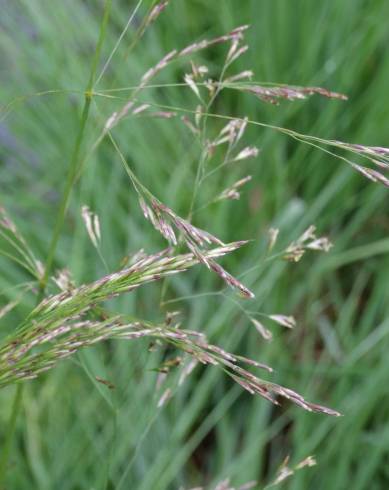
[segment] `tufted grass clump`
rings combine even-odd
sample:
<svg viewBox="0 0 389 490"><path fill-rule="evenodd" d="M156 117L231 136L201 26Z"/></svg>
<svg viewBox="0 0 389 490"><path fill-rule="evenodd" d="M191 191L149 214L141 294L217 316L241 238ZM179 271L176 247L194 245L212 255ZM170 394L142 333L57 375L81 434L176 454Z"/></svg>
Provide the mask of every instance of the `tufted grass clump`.
<svg viewBox="0 0 389 490"><path fill-rule="evenodd" d="M192 279L192 268L197 268L199 276L207 276L213 288L203 294L224 299L238 311L263 344L271 342L277 329L300 330L299 322L290 313L256 309L258 285L250 281L250 273L270 264L295 265L312 252L329 253L332 247L330 239L317 233L316 227L310 223L298 234L282 242L282 226L261 230L261 239L244 236L227 223L225 234L235 241L227 240L207 226L207 216L214 207L229 204L236 214L238 201L244 201L253 182L251 169L261 156L262 148L248 139L252 132L265 129L336 158L352 172L388 188L389 148L356 144L306 134L274 124L255 120L247 115L224 114L218 111L226 93L251 99L250 104L278 106L291 102L297 104L312 97L321 97L340 105L348 99L346 95L321 87L258 82L250 66L240 68L249 49L245 39L250 26L241 25L215 37L204 37L185 46L174 46L128 87L100 88L116 61L116 54L133 22L138 21L128 55L137 47L147 50L146 35L170 7L170 1L152 2L142 18L138 17L139 1L107 58L102 57L113 2L106 0L87 83L82 93L83 105L53 228L43 253L35 250L5 209L1 208L0 224L1 254L28 277L20 298L1 306L0 317L6 320L18 307L23 295L29 295L35 303L17 324L10 324L0 342L0 388L18 384L1 462L0 478L5 478L22 398L22 387L38 377L46 382L42 374L59 368L63 360L77 359L85 349L100 344L109 348L111 341L136 343L142 339L149 341L149 350L160 352L155 391L159 393L154 409L164 408L185 383L191 383L195 391L203 372L199 367L219 369L249 395L258 395L278 407L288 407L290 403L310 412L339 417L338 409L308 401L305 396L276 382L277 359L270 365L258 352L252 357L228 351L230 324L216 343L206 332L206 327L195 329L188 326L185 314L165 308L181 299L172 286L174 280L185 275ZM89 238L88 253L95 252L105 271L89 280L77 280L78 272L68 264L59 268L58 248L63 236L72 193L84 183L94 158L106 158L107 153L112 155L112 166L118 161L128 183L128 198L139 207L130 210L143 216L154 237L154 243L142 243L140 252L113 258L104 253L105 220L116 220L115 209L101 219L92 201L82 202L77 216L71 217L81 226L83 239ZM144 180L138 167L132 163L122 145L123 135L131 140L133 127L146 121L177 125L186 135L193 162L191 186L185 187L167 205L153 187L153 179ZM151 283L160 291L160 298L141 316L135 311L124 311L116 306L125 298L137 295ZM270 485L280 483L302 467L315 465L314 457L305 455L302 463L289 466L286 459ZM170 104L163 94L173 88L184 92L190 103L183 107ZM203 63L201 56L211 49L223 52L222 65L216 69ZM245 248L259 247L263 251L258 262L247 263L244 259ZM194 280L187 297L190 302L202 294L201 283ZM16 104L28 100L22 96L4 106L3 115L10 114ZM95 381L114 391L116 384L97 375ZM180 77L178 82L159 82L167 73ZM146 126L144 140L151 144L155 134ZM230 256L239 256L232 273L227 262ZM232 488L228 478L214 488ZM60 95L62 91L48 90L39 96ZM104 200L109 202L111 189L107 187ZM223 175L226 184L218 185ZM93 130L88 134L93 116ZM142 165L149 165L146 157Z"/></svg>

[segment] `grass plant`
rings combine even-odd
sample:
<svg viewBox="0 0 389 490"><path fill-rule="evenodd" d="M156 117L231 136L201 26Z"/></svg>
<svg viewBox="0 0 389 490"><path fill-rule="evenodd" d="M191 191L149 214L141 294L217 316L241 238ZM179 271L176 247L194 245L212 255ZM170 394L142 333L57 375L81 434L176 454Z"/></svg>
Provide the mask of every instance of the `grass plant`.
<svg viewBox="0 0 389 490"><path fill-rule="evenodd" d="M331 2L322 4L246 1L238 11L232 0L212 3L202 1L71 2L5 1L0 47L3 60L0 123L1 214L0 219L0 349L1 445L0 478L4 488L55 488L214 489L263 488L281 484L288 488L385 488L388 478L389 433L384 429L389 409L386 390L388 333L387 298L388 249L387 226L389 152L385 125L389 111L384 99L389 67L384 55L387 36L384 19L389 8L383 0Z"/></svg>

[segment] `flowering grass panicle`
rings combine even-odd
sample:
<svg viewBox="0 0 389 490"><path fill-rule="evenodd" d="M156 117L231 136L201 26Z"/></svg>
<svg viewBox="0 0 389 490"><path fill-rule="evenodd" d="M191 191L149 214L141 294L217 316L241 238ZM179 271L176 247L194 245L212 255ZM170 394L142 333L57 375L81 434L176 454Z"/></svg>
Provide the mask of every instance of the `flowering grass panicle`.
<svg viewBox="0 0 389 490"><path fill-rule="evenodd" d="M198 225L198 214L212 206L222 206L226 200L239 200L242 191L251 186L254 180L244 168L260 155L260 148L244 141L247 128L270 129L335 156L369 179L389 187L389 148L377 146L367 146L301 134L293 130L249 119L246 115L226 115L215 112L215 101L227 90L240 92L243 97L253 97L253 102L275 104L303 101L314 94L344 102L348 99L345 95L320 87L276 84L258 82L252 69L233 70L234 63L247 52L248 46L245 42L246 24L217 37L202 40L170 50L151 66L130 89L122 89L131 92L104 117L104 124L90 154L94 153L105 138L111 143L128 175L145 218L168 242L169 248L148 255L142 250L130 258L126 257L119 268L91 282L76 286L70 270L64 268L57 271L50 284L52 293L54 285L60 290L57 294L47 294L46 287L62 224L55 233L44 268L4 209L0 207L0 253L24 268L35 280L28 290L36 292L33 286L40 286L36 305L19 325L9 328L10 333L0 342L0 387L33 379L85 348L107 340L130 341L146 338L152 340L152 349L165 345L169 346L156 370L158 375L156 385L159 409L167 405L178 389L199 365L212 366L221 370L250 394L260 396L274 404L291 403L307 411L334 416L341 415L338 411L306 400L300 393L271 381L274 368L259 360L229 352L204 332L187 329L177 319L177 312L168 312L163 320L154 322L113 311L111 299L135 291L149 283L156 283L186 271L196 265L204 265L244 299L254 299L255 285L250 289L221 265L218 260L244 246L250 240L239 240L228 243ZM193 192L183 213L174 202L170 208L141 182L121 150L116 133L119 124L124 132L129 117L135 122L147 117L177 121L178 126L188 134L198 152L195 163ZM333 246L327 237L316 235L315 226L310 226L284 249L271 255L278 244L279 230L272 227L269 232L265 261L276 259L297 262L309 251L328 252ZM115 89L98 91L96 87L117 49L117 43L98 78L92 69L90 86L86 93L86 115L81 124L67 187L59 214L62 222L66 212L71 186L84 168L78 160L91 98L107 97L116 103ZM234 297L233 300L262 338L270 342L274 336L267 323L291 329L298 327L295 318L288 314L247 312ZM147 95L155 89L168 91L170 87L179 87L190 95L187 101L195 101L194 107L174 107L159 103ZM102 235L99 217L87 204L81 208L82 219L91 242L101 256ZM202 51L215 46L226 51L223 64L218 75L199 58ZM168 7L169 0L154 4L137 29L135 39L139 40L148 29ZM285 460L271 486L280 483L301 468L316 464L312 456L293 467ZM184 66L178 77L179 83L161 84L156 80L161 73L180 64ZM206 195L204 183L221 176L223 170L223 185ZM0 319L19 305L19 299L0 307ZM215 490L234 490L228 479L216 485ZM167 385L168 375L174 369L179 370L175 385ZM256 486L254 481L235 488L243 490ZM100 377L95 378L112 390L114 385Z"/></svg>

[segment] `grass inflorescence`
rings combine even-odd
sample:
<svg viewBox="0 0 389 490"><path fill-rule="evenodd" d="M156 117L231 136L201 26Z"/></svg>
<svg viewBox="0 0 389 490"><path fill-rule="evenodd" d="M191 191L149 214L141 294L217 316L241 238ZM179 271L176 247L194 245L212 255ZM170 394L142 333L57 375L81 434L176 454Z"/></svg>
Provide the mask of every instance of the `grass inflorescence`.
<svg viewBox="0 0 389 490"><path fill-rule="evenodd" d="M295 448L301 463L291 464L270 434L290 438L288 401L306 411L335 416L349 413L353 403L344 391L338 395L337 374L348 373L375 342L374 334L366 346L362 340L349 359L345 354L347 342L331 328L336 312L345 326L341 335L353 335L350 321L361 311L371 323L377 311L357 302L369 282L369 272L360 273L347 300L335 276L322 277L324 269L349 263L347 257L332 255L332 244L327 236L318 236L314 223L331 233L331 217L324 212L336 195L342 196L336 210L345 207L331 234L336 246L342 228L348 240L365 220L363 211L349 227L344 224L353 205L349 181L357 170L356 188L364 177L378 185L374 195L382 197L388 184L389 149L379 144L348 143L348 137L314 136L315 130L289 129L295 121L291 107L318 95L337 105L349 100L346 95L309 82L306 86L258 81L248 60L250 27L246 24L187 43L169 43L144 61L135 52L147 53L149 37L174 7L174 1L136 2L118 34L113 28L118 10L107 0L100 21L100 32L85 90L38 88L33 95L15 97L3 105L1 121L7 124L19 107L49 98L84 95L84 107L78 120L74 141L64 154L71 154L64 189L55 196L56 214L45 223L48 206L46 196L41 207L33 194L34 217L47 233L22 225L23 233L2 207L0 221L1 254L8 268L4 280L7 302L0 307L0 318L6 326L0 345L0 387L29 385L29 380L38 378L42 393L61 373L61 359L72 359L92 379L97 396L105 401L115 422L115 436L104 478L107 486L135 480L137 489L185 487L197 478L178 476L189 457L194 470L215 489L254 488L267 480L269 488L287 479L299 486L305 472L296 471L317 464L311 454L333 425L320 421L320 431L310 438L299 415L293 417L303 449ZM293 152L306 158L336 158L344 166L333 180L327 182L327 169L306 170L307 180L312 179L311 205L292 197L288 173L278 164L270 186L268 168L262 185L257 167L280 135L288 137L284 149L274 160L290 159ZM100 345L118 379L119 365L132 385L130 410L137 411L137 403L153 407L147 421L139 410L140 430L134 429L134 452L130 459L119 451L118 425L126 426L112 400L123 385L103 374L101 363L94 357ZM172 407L177 425L168 441L180 451L173 463L168 451L159 452L146 474L141 459L149 459L152 443L143 454L142 444L149 439L155 420ZM22 406L29 410L18 389L11 409L0 472L1 479L11 478L11 443L26 420L16 416ZM218 445L227 437L225 461L206 471L201 443L211 430ZM277 407L273 412L266 402L244 401L245 426L228 428L228 409L242 393L261 396ZM297 287L283 287L282 272L300 264L312 252L324 252ZM277 457L262 456L262 466L252 462L259 447L251 431L263 430L262 448L277 446ZM53 480L33 457L34 477L43 489ZM55 172L47 174L39 197L59 185ZM154 364L155 378L135 360L141 350ZM388 246L381 242L378 250L366 246L356 258L381 254ZM1 204L20 214L28 212L9 198ZM220 374L208 374L212 365L236 383L231 388ZM141 252L121 258L132 248L159 249L156 253ZM320 334L317 338L305 328L304 319L318 327ZM172 302L184 305L182 314L165 310ZM290 388L300 373L302 395ZM259 407L264 423L249 415L253 407ZM283 122L272 110L284 111L291 116ZM287 346L279 326L291 330ZM231 100L245 101L226 113ZM337 410L305 400L320 399ZM237 446L244 448L241 457L232 458ZM320 371L322 357L330 374ZM103 441L113 440L104 427ZM271 136L253 138L260 130ZM343 481L341 469L333 481ZM46 120L42 122L42 131L50 129ZM216 397L215 408L210 408L212 396ZM71 392L71 383L60 381ZM93 369L84 360L92 358ZM64 231L71 227L74 238ZM383 453L377 448L377 462ZM216 53L219 64L211 62ZM264 122L263 115L275 117Z"/></svg>

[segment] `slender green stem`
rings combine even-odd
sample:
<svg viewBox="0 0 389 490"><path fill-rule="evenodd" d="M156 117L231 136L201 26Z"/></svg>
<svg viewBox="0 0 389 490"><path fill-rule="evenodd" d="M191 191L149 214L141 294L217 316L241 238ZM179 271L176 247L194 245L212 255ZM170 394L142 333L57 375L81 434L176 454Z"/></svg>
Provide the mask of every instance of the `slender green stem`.
<svg viewBox="0 0 389 490"><path fill-rule="evenodd" d="M90 76L84 96L85 97L83 109L81 117L79 130L71 158L64 190L57 217L55 226L50 244L44 272L43 276L40 282L40 299L43 297L47 284L59 239L64 222L72 188L73 188L77 175L80 162L80 155L87 122L89 115L91 102L92 98L93 86L100 57L101 50L106 31L112 0L106 0L103 17L101 23L99 36L92 62Z"/></svg>
<svg viewBox="0 0 389 490"><path fill-rule="evenodd" d="M11 411L11 413L7 428L7 431L3 447L2 455L0 461L0 488L3 488L3 484L5 479L6 473L10 450L16 426L17 416L20 410L22 402L22 390L23 386L20 382L16 387L16 391Z"/></svg>
<svg viewBox="0 0 389 490"><path fill-rule="evenodd" d="M108 22L112 0L106 0L102 20L100 26L99 36L92 62L90 74L87 86L84 95L84 104L78 134L75 143L70 162L64 190L59 208L55 226L50 244L44 272L39 284L39 288L38 303L44 295L53 262L61 231L63 226L72 188L73 188L77 175L78 167L81 161L80 155L92 98L94 82ZM0 460L0 484L4 481L9 458L10 450L15 431L17 418L19 412L21 408L23 385L19 383L15 396L3 451Z"/></svg>
<svg viewBox="0 0 389 490"><path fill-rule="evenodd" d="M80 128L72 155L66 180L65 186L57 216L55 226L51 240L43 276L40 282L39 293L40 300L43 297L47 284L59 238L63 226L71 192L77 172L78 164L82 141L85 133L85 128L89 113L91 101L90 95L86 91L84 105L80 124Z"/></svg>

